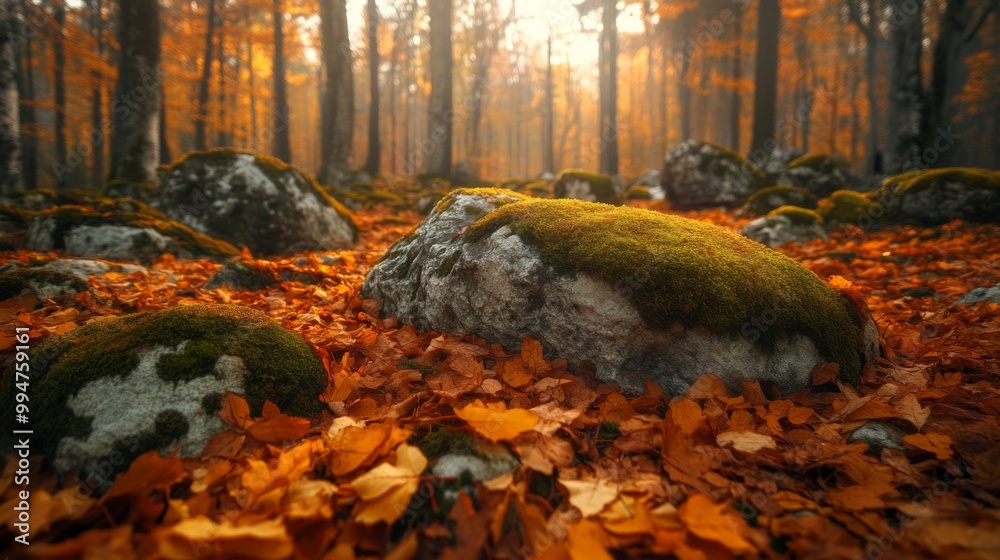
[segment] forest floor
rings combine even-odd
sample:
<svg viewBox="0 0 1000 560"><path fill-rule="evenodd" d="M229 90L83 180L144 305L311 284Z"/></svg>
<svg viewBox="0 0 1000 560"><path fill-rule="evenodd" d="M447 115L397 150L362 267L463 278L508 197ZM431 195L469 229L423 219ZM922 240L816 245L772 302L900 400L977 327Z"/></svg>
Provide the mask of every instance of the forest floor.
<svg viewBox="0 0 1000 560"><path fill-rule="evenodd" d="M971 288L1000 283L1000 227L954 223L934 228L899 227L873 232L842 226L829 239L780 249L823 277L842 276L868 303L884 338L885 356L866 370L858 388L831 382L836 370L818 369L813 389L782 397L754 382L733 395L713 376L705 376L683 395L667 395L651 384L644 395L632 399L593 379L585 367L568 374L566 360L546 361L532 340L516 355L475 338L425 332L377 318L377 305L356 296L365 276L384 251L422 218L415 213L375 209L358 212L362 233L358 250L336 252L341 262L327 267L314 254L300 267L292 257L264 265L310 272L324 278L317 286L289 282L257 293L200 288L221 264L163 258L153 266L176 275L176 285L162 276L112 273L90 279L97 299L85 293L60 304L23 297L0 303L0 353L9 353L14 324L31 325L33 343L102 316L194 303L238 303L259 309L313 343L329 368L330 384L321 399L331 404L322 417L299 420L265 408L265 419L247 419L245 402L230 395L221 414L231 429L214 439L198 460L144 454L102 498L90 497L50 476L33 482L31 546L18 551L52 558L205 557L287 558L423 557L470 558L600 558L673 554L683 559L795 555L800 558L997 558L1000 547L1000 304L955 304ZM433 430L477 432L510 448L522 463L513 473L455 494L460 481L426 475L424 455L405 441ZM902 448L870 452L864 443L846 443L849 433L869 419L885 422L905 433ZM12 460L0 485L0 532L12 532ZM684 214L734 228L744 222L719 211ZM51 259L56 254L4 253L2 259Z"/></svg>

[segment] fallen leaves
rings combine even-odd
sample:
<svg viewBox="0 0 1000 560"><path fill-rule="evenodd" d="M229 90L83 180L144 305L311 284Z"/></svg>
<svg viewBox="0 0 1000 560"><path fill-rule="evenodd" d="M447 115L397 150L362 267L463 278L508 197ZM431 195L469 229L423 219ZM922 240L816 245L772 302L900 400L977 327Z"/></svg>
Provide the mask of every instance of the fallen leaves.
<svg viewBox="0 0 1000 560"><path fill-rule="evenodd" d="M491 403L487 405L478 400L466 406L455 410L455 414L463 420L479 434L493 442L508 440L512 440L522 433L533 430L539 421L539 416L530 410L520 409L507 409L503 403Z"/></svg>
<svg viewBox="0 0 1000 560"><path fill-rule="evenodd" d="M411 497L416 491L420 482L420 476L427 467L428 463L426 458L418 448L402 443L396 450L397 460L396 464L383 463L352 481L351 485L362 501L354 512L354 519L360 523L373 524L380 522L391 523L397 520L406 510Z"/></svg>

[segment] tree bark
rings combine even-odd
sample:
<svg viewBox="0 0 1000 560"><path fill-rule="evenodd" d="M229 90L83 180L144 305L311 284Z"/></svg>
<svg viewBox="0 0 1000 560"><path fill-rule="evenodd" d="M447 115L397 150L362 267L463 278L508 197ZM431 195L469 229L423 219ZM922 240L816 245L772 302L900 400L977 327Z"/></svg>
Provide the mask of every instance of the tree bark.
<svg viewBox="0 0 1000 560"><path fill-rule="evenodd" d="M600 172L609 175L617 175L619 170L617 102L617 56L618 52L617 21L618 10L616 0L603 0L602 19L602 29L600 37L600 65L602 72L602 83L600 101L600 144L601 148L600 159Z"/></svg>
<svg viewBox="0 0 1000 560"><path fill-rule="evenodd" d="M885 172L891 174L896 174L920 165L922 134L922 106L924 97L922 87L921 56L923 35L922 14L923 0L888 0L892 11L889 40L890 56L889 79L888 134L885 158Z"/></svg>
<svg viewBox="0 0 1000 560"><path fill-rule="evenodd" d="M735 40L735 45L733 55L733 68L732 72L733 88L730 102L729 125L729 145L731 149L738 153L740 152L740 116L742 100L739 88L742 77L742 50L741 46L742 34L742 10L737 8L733 25Z"/></svg>
<svg viewBox="0 0 1000 560"><path fill-rule="evenodd" d="M555 172L554 155L554 92L552 58L552 40L551 29L547 39L545 86L545 96L543 116L542 159L542 170L545 172Z"/></svg>
<svg viewBox="0 0 1000 560"><path fill-rule="evenodd" d="M94 69L91 74L93 85L92 91L91 126L94 131L104 130L103 100L103 75L99 69ZM103 0L92 0L89 2L91 11L90 30L95 39L97 56L103 61L104 51L103 31L104 27L103 14ZM103 142L96 142L92 149L91 172L91 184L94 189L103 189L105 178L105 151Z"/></svg>
<svg viewBox="0 0 1000 560"><path fill-rule="evenodd" d="M159 8L157 0L130 0L121 4L118 23L120 52L119 71L116 89L116 101L112 108L113 118L113 134L111 144L110 179L141 183L158 183L156 170L159 156L159 112L161 101L161 57ZM131 106L125 105L124 100L130 100ZM144 95L136 95L140 90Z"/></svg>
<svg viewBox="0 0 1000 560"><path fill-rule="evenodd" d="M65 52L66 14L65 0L54 0L54 21L55 25L53 41L54 77L55 117L54 121L55 133L55 172L57 188L64 189L68 187L68 175L71 170L67 162L68 153L66 135L66 114L67 110L65 74L66 59Z"/></svg>
<svg viewBox="0 0 1000 560"><path fill-rule="evenodd" d="M15 19L11 19L11 25L17 26L24 41L21 49L23 56L18 56L20 67L17 82L19 98L21 102L19 112L21 128L20 133L21 165L22 182L25 189L34 189L37 185L37 118L34 103L35 99L33 47L34 43L29 35ZM26 22L31 16L28 0L20 0L20 7L21 16Z"/></svg>
<svg viewBox="0 0 1000 560"><path fill-rule="evenodd" d="M0 194L4 195L21 187L20 121L18 92L14 38L20 36L15 32L17 24L16 14L11 2L0 2Z"/></svg>
<svg viewBox="0 0 1000 560"><path fill-rule="evenodd" d="M209 99L209 93L212 66L214 58L213 54L214 32L216 23L215 6L215 0L208 0L207 7L205 45L204 51L195 119L195 150L207 150L207 106Z"/></svg>
<svg viewBox="0 0 1000 560"><path fill-rule="evenodd" d="M428 0L430 20L430 59L431 89L428 114L428 140L425 146L423 162L427 178L450 178L452 165L453 111L452 81L453 69L452 28L452 0Z"/></svg>
<svg viewBox="0 0 1000 560"><path fill-rule="evenodd" d="M284 48L283 21L283 11L282 0L273 0L272 18L274 31L274 50L273 73L274 105L274 113L271 128L274 137L272 149L274 156L286 162L291 162L292 155L291 151L289 127L289 110L287 98L287 87Z"/></svg>
<svg viewBox="0 0 1000 560"><path fill-rule="evenodd" d="M354 116L354 88L346 10L346 0L321 0L322 56L326 74L325 98L321 120L321 145L322 157L318 178L322 184L335 185L344 182L350 174L349 161L352 149Z"/></svg>
<svg viewBox="0 0 1000 560"><path fill-rule="evenodd" d="M370 92L368 139L368 152L365 170L371 177L375 177L379 172L380 166L380 120L379 67L380 61L379 57L377 36L379 17L375 0L367 0L367 29L369 68Z"/></svg>
<svg viewBox="0 0 1000 560"><path fill-rule="evenodd" d="M217 116L218 122L215 145L219 147L228 146L231 144L226 123L228 113L227 104L226 73L225 50L224 46L225 34L224 20L220 15L219 22L217 54L218 64L218 90L217 94L218 114Z"/></svg>
<svg viewBox="0 0 1000 560"><path fill-rule="evenodd" d="M756 58L754 108L754 117L750 150L751 158L756 161L765 159L776 147L775 138L778 64L778 42L781 25L779 0L761 0L758 17L758 40Z"/></svg>

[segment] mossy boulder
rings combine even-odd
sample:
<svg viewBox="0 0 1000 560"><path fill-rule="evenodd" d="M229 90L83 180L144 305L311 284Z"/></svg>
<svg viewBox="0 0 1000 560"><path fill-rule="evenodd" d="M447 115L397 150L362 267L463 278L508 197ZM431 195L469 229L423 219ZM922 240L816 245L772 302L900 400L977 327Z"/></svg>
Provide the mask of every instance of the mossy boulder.
<svg viewBox="0 0 1000 560"><path fill-rule="evenodd" d="M622 204L623 200L618 186L612 177L598 173L577 169L566 169L561 172L554 183L554 197L559 198L567 198L618 205Z"/></svg>
<svg viewBox="0 0 1000 560"><path fill-rule="evenodd" d="M476 335L516 351L526 335L541 341L548 352L578 363L587 360L595 366L598 376L632 393L641 392L648 377L672 393L682 391L704 372L714 373L736 388L741 380L773 380L785 392L809 386L813 367L824 361L837 362L846 381L858 380L864 358L875 355L877 332L868 319L859 318L852 303L797 262L718 226L645 210L569 200L519 199L515 196L469 190L447 197L411 235L394 245L369 274L362 289L363 296L380 301L382 317L394 316L421 329Z"/></svg>
<svg viewBox="0 0 1000 560"><path fill-rule="evenodd" d="M871 225L875 217L880 217L884 213L881 208L875 208L872 198L867 194L846 190L840 190L834 192L820 202L816 211L823 219L831 224L841 223L846 224L855 224L865 226Z"/></svg>
<svg viewBox="0 0 1000 560"><path fill-rule="evenodd" d="M260 415L264 401L271 400L285 413L303 416L317 415L323 407L318 398L328 382L322 362L306 342L258 311L235 305L192 305L96 320L66 335L47 340L33 352L31 399L34 436L56 471L117 472L126 469L133 458L154 448L166 453L178 447L183 457L197 456L208 441L225 427L217 415L225 391L244 396L254 415ZM5 371L0 389L5 403L13 403L14 371Z"/></svg>
<svg viewBox="0 0 1000 560"><path fill-rule="evenodd" d="M923 225L935 225L949 222L956 219L976 223L1000 223L1000 171L975 168L944 168L914 171L888 178L873 197L885 208L888 218Z"/></svg>
<svg viewBox="0 0 1000 560"><path fill-rule="evenodd" d="M750 239L771 247L777 247L793 242L803 243L817 239L828 240L828 235L823 226L824 220L818 213L809 209L786 205L773 210L766 216L750 222L740 230L740 234Z"/></svg>
<svg viewBox="0 0 1000 560"><path fill-rule="evenodd" d="M817 205L817 198L807 189L785 185L778 185L764 188L754 192L740 209L739 214L749 216L762 216L782 206L788 205L811 209L815 209Z"/></svg>
<svg viewBox="0 0 1000 560"><path fill-rule="evenodd" d="M649 187L638 185L634 185L625 191L624 198L627 200L652 200L652 196Z"/></svg>
<svg viewBox="0 0 1000 560"><path fill-rule="evenodd" d="M40 298L51 298L75 295L89 289L86 282L74 276L50 270L25 268L0 274L0 301L26 294L31 294Z"/></svg>
<svg viewBox="0 0 1000 560"><path fill-rule="evenodd" d="M228 241L237 247L246 246L256 255L283 255L312 250L328 250L349 245L357 240L357 229L350 211L328 194L314 179L281 161L230 149L218 149L204 152L192 152L173 164L165 171L153 205L171 217L199 232Z"/></svg>
<svg viewBox="0 0 1000 560"><path fill-rule="evenodd" d="M30 215L25 243L28 250L41 252L63 250L70 256L149 262L169 253L181 258L227 258L239 252L230 244L197 232L138 201L130 199L116 199L100 198L87 205L70 205L56 206Z"/></svg>
<svg viewBox="0 0 1000 560"><path fill-rule="evenodd" d="M793 186L807 189L817 197L821 198L830 195L833 191L855 188L861 185L862 181L852 173L848 166L843 160L829 155L812 153L801 156L789 162L787 169L784 174L784 179Z"/></svg>
<svg viewBox="0 0 1000 560"><path fill-rule="evenodd" d="M688 140L678 145L667 153L662 174L662 184L668 201L675 207L681 209L691 209L715 207L733 208L744 202L749 195L765 185L764 175L753 165L734 152L717 144L692 140Z"/></svg>

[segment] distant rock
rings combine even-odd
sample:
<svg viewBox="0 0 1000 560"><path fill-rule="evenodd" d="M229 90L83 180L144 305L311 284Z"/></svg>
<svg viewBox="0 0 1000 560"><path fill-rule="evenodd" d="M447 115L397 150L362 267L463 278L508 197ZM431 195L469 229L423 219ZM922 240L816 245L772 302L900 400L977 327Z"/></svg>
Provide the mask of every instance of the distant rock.
<svg viewBox="0 0 1000 560"><path fill-rule="evenodd" d="M794 206L809 209L815 209L817 205L817 198L807 189L785 185L779 185L765 188L755 191L740 208L738 214L748 216L762 216L782 206Z"/></svg>
<svg viewBox="0 0 1000 560"><path fill-rule="evenodd" d="M712 372L736 389L742 380L772 380L785 393L810 386L812 368L826 360L838 362L845 381L857 381L864 358L857 352L862 346L870 358L877 352L877 330L869 320L857 318L848 300L795 261L717 226L656 212L570 200L529 199L509 191L466 189L449 194L412 234L393 245L366 278L361 295L380 301L382 317L394 316L421 329L478 336L516 351L526 335L541 341L550 355L593 364L599 377L633 394L641 392L648 377L676 395L703 373Z"/></svg>
<svg viewBox="0 0 1000 560"><path fill-rule="evenodd" d="M838 190L819 202L816 212L830 225L841 224L851 224L869 228L885 215L885 209L874 202L869 194L845 190Z"/></svg>
<svg viewBox="0 0 1000 560"><path fill-rule="evenodd" d="M666 156L662 177L662 184L668 201L675 207L681 209L693 209L715 207L733 208L741 204L755 191L764 186L765 177L755 166L727 148L712 143L688 140L673 148Z"/></svg>
<svg viewBox="0 0 1000 560"><path fill-rule="evenodd" d="M972 168L944 168L938 169L913 171L889 178L872 196L887 212L888 217L895 220L924 225L936 225L946 223L956 219L976 223L1000 223L1000 171Z"/></svg>
<svg viewBox="0 0 1000 560"><path fill-rule="evenodd" d="M172 218L187 225L198 232L225 240L238 247L246 246L256 255L286 255L309 250L328 250L349 245L356 241L357 229L350 212L312 179L290 166L277 160L229 149L218 149L205 152L192 152L171 166L164 174L154 205Z"/></svg>
<svg viewBox="0 0 1000 560"><path fill-rule="evenodd" d="M615 180L610 176L578 169L566 169L561 172L555 182L554 193L555 198L565 198L619 205L623 203L622 195Z"/></svg>
<svg viewBox="0 0 1000 560"><path fill-rule="evenodd" d="M806 154L800 149L790 149L778 148L769 154L763 162L758 162L762 172L768 177L769 181L773 182L783 176L786 172L790 163Z"/></svg>
<svg viewBox="0 0 1000 560"><path fill-rule="evenodd" d="M873 455L880 456L883 449L889 449L904 450L903 439L905 434L900 430L890 424L883 422L869 421L853 431L847 440L850 443L861 441L865 442L868 446L868 452Z"/></svg>
<svg viewBox="0 0 1000 560"><path fill-rule="evenodd" d="M236 305L192 305L96 320L63 336L50 337L32 353L33 376L32 395L33 428L40 448L57 471L64 474L74 470L96 475L105 489L113 480L113 473L125 470L137 455L154 449L168 454L178 447L182 457L198 456L208 441L225 427L217 415L225 391L246 397L253 415L260 415L264 401L270 400L286 413L303 416L318 414L323 408L318 396L328 384L322 361L301 337L281 327L259 311ZM5 374L0 391L6 402L13 402L13 376Z"/></svg>
<svg viewBox="0 0 1000 560"><path fill-rule="evenodd" d="M818 239L828 241L828 235L823 226L823 219L816 213L807 209L788 206L783 206L774 210L765 217L754 220L740 230L740 234L750 239L771 247L778 247L793 242L802 243Z"/></svg>
<svg viewBox="0 0 1000 560"><path fill-rule="evenodd" d="M864 181L851 171L845 162L837 158L824 154L808 154L790 161L783 177L792 185L797 187L806 188L817 197L821 198L829 195L835 191L853 189L861 185Z"/></svg>
<svg viewBox="0 0 1000 560"><path fill-rule="evenodd" d="M960 299L957 303L970 305L984 301L988 301L996 303L1000 303L1000 285L989 287L981 287L973 289Z"/></svg>
<svg viewBox="0 0 1000 560"><path fill-rule="evenodd" d="M26 294L30 294L42 299L70 296L89 290L87 283L74 276L48 270L24 268L0 274L0 301Z"/></svg>

